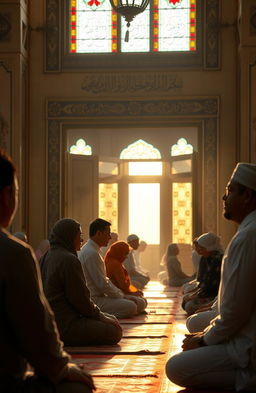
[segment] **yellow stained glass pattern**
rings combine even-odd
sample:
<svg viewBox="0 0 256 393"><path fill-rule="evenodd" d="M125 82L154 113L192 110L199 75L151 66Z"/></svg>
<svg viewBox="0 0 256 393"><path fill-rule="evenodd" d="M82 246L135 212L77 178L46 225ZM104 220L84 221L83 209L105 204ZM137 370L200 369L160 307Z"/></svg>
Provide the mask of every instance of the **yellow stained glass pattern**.
<svg viewBox="0 0 256 393"><path fill-rule="evenodd" d="M111 232L115 232L118 233L118 184L116 183L107 184L105 183L99 183L99 217L110 222L111 224Z"/></svg>
<svg viewBox="0 0 256 393"><path fill-rule="evenodd" d="M129 145L128 146L127 148L123 149L120 155L121 160L122 159L161 159L161 155L160 151L150 144L141 139L140 139Z"/></svg>
<svg viewBox="0 0 256 393"><path fill-rule="evenodd" d="M177 142L177 143L172 146L171 149L171 156L175 156L187 154L192 154L193 152L193 146L190 144L188 144L186 139L184 138L180 138Z"/></svg>
<svg viewBox="0 0 256 393"><path fill-rule="evenodd" d="M172 232L172 242L177 243L185 243L190 244L192 241L192 183L172 183L172 221L173 225Z"/></svg>
<svg viewBox="0 0 256 393"><path fill-rule="evenodd" d="M92 155L92 151L91 146L87 145L85 141L82 139L78 139L75 145L72 145L70 148L70 153L73 154L88 155Z"/></svg>

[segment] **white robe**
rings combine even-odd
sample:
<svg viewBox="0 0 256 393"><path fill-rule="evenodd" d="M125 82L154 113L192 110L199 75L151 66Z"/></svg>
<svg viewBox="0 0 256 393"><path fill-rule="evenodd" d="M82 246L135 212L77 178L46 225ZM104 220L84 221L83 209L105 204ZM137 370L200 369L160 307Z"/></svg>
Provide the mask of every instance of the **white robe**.
<svg viewBox="0 0 256 393"><path fill-rule="evenodd" d="M212 345L227 342L228 351L231 357L236 363L240 367L237 378L238 390L246 386L250 379L250 373L248 369L253 362L256 373L255 360L250 357L251 351L255 358L256 346L256 209L246 217L240 225L237 232L232 239L227 248L223 258L222 275L219 292L218 315L207 329L204 338L207 345Z"/></svg>

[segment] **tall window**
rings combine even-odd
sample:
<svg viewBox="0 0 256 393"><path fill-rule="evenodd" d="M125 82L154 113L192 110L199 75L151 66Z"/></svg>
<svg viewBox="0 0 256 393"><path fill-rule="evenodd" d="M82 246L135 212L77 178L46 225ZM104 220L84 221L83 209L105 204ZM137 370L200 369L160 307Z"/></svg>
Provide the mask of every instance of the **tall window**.
<svg viewBox="0 0 256 393"><path fill-rule="evenodd" d="M85 53L148 52L183 52L196 51L196 0L150 0L150 4L144 12L134 18L130 27L129 42L124 42L124 38L126 30L126 23L123 17L121 17L112 10L109 0L70 0L70 53Z"/></svg>

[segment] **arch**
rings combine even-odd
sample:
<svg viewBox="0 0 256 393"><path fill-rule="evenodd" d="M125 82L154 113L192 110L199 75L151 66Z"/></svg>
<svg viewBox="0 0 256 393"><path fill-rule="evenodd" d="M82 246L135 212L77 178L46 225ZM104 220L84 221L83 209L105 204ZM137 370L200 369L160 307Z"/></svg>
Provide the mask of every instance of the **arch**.
<svg viewBox="0 0 256 393"><path fill-rule="evenodd" d="M69 150L70 154L91 155L92 155L92 149L90 145L87 145L85 140L81 138L76 141L76 144L72 145Z"/></svg>
<svg viewBox="0 0 256 393"><path fill-rule="evenodd" d="M141 139L140 139L127 146L127 148L123 149L120 155L120 159L161 159L161 155L160 151L150 144Z"/></svg>
<svg viewBox="0 0 256 393"><path fill-rule="evenodd" d="M184 138L179 138L176 144L172 145L171 150L171 156L175 156L188 154L192 154L193 152L193 146L190 144L188 144L186 139Z"/></svg>

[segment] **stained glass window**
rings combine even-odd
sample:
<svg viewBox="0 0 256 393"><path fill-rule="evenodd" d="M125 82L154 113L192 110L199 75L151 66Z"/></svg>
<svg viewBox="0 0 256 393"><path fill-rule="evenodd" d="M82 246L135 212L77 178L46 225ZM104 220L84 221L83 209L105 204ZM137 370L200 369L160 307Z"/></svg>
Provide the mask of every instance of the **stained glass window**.
<svg viewBox="0 0 256 393"><path fill-rule="evenodd" d="M108 184L100 183L99 186L99 217L106 220L111 223L111 231L114 232L118 233L118 184L116 183Z"/></svg>
<svg viewBox="0 0 256 393"><path fill-rule="evenodd" d="M127 148L123 149L120 155L121 160L122 159L161 159L161 155L160 151L150 144L141 139L139 139L133 143L128 146Z"/></svg>
<svg viewBox="0 0 256 393"><path fill-rule="evenodd" d="M117 14L111 7L109 0L70 0L70 53L88 53L143 52L174 52L196 51L196 0L152 0L146 10L142 13L134 18L129 29L129 41L125 43L124 38L127 27L124 18Z"/></svg>
<svg viewBox="0 0 256 393"><path fill-rule="evenodd" d="M184 138L180 138L177 142L177 143L172 146L171 149L171 156L176 156L188 154L192 154L193 152L193 146L190 144L188 144L186 139Z"/></svg>
<svg viewBox="0 0 256 393"><path fill-rule="evenodd" d="M71 146L69 152L72 154L88 155L92 155L92 151L91 146L87 145L85 141L82 139L78 139L76 142L76 144Z"/></svg>
<svg viewBox="0 0 256 393"><path fill-rule="evenodd" d="M172 183L172 221L173 225L172 234L172 242L179 243L186 243L190 244L192 240L192 183Z"/></svg>

